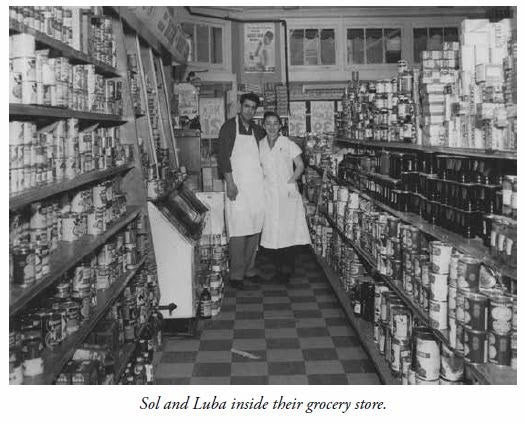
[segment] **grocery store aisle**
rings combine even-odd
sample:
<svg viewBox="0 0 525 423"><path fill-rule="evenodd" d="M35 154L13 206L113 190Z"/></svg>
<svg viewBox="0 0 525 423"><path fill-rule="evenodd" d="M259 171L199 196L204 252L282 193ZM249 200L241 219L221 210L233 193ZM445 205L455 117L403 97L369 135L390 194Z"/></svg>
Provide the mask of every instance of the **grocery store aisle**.
<svg viewBox="0 0 525 423"><path fill-rule="evenodd" d="M227 286L220 315L204 323L202 331L194 338L166 337L156 372L156 384L371 384L380 384L373 365L362 348L353 330L348 324L343 311L310 250L306 249L299 255L295 275L287 286L276 283L272 280L273 268L266 255L260 254L258 258L258 270L268 281L253 289L235 290Z"/></svg>

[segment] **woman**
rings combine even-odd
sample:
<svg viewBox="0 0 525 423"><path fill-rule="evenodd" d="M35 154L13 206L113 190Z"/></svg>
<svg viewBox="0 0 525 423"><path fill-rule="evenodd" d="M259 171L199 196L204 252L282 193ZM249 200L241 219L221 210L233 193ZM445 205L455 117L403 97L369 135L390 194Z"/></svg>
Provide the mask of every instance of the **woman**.
<svg viewBox="0 0 525 423"><path fill-rule="evenodd" d="M260 245L273 251L278 280L287 283L295 268L295 246L299 245L310 244L310 237L306 221L305 212L301 196L298 190L297 181L305 168L301 156L301 149L292 141L286 137L279 134L281 126L279 116L274 112L266 112L262 123L267 135L260 141L259 148L260 159L263 171L265 198L265 213Z"/></svg>

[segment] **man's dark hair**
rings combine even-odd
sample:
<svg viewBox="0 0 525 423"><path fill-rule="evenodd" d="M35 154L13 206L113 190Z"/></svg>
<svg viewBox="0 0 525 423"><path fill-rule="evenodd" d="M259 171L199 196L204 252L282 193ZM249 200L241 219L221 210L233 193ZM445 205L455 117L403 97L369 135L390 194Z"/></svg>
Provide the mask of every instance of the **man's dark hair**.
<svg viewBox="0 0 525 423"><path fill-rule="evenodd" d="M241 95L240 100L241 107L246 100L248 100L252 101L256 104L257 108L260 104L259 100L259 96L252 92L249 93Z"/></svg>
<svg viewBox="0 0 525 423"><path fill-rule="evenodd" d="M265 123L267 118L270 117L276 117L280 125L281 125L281 121L280 117L276 112L272 111L266 111L264 114L263 120L263 124Z"/></svg>

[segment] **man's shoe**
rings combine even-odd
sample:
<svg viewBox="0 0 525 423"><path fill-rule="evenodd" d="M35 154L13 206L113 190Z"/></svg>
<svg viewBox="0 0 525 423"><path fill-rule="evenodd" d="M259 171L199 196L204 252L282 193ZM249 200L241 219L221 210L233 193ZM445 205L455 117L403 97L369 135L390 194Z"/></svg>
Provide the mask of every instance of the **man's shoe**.
<svg viewBox="0 0 525 423"><path fill-rule="evenodd" d="M244 288L244 284L242 280L230 280L230 285L234 288L238 289L242 289Z"/></svg>

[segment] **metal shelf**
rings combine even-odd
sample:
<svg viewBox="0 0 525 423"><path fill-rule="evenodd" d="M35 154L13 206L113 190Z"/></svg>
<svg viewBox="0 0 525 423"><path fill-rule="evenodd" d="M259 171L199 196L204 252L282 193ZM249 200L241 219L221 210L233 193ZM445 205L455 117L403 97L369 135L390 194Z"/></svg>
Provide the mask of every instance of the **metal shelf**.
<svg viewBox="0 0 525 423"><path fill-rule="evenodd" d="M500 385L517 385L517 370L504 366L500 366L488 363L480 364L469 363L466 370L470 372L470 376L477 382L481 384Z"/></svg>
<svg viewBox="0 0 525 423"><path fill-rule="evenodd" d="M16 210L32 203L60 193L74 189L90 183L102 180L125 172L133 168L134 164L123 165L103 170L98 170L85 173L74 178L61 181L30 189L24 192L9 197L9 206L10 210Z"/></svg>
<svg viewBox="0 0 525 423"><path fill-rule="evenodd" d="M83 121L90 121L109 124L120 125L127 122L119 115L89 112L80 111L57 107L36 105L9 103L9 111L10 117L16 117L22 120L26 120L29 118L50 118L61 119L76 118Z"/></svg>
<svg viewBox="0 0 525 423"><path fill-rule="evenodd" d="M344 310L350 323L355 330L360 341L373 363L383 384L392 385L400 384L401 380L393 376L390 368L384 357L380 354L378 349L373 340L373 324L357 317L353 313L349 297L340 285L338 276L328 264L324 258L320 257L314 253L318 263L323 270L338 299Z"/></svg>
<svg viewBox="0 0 525 423"><path fill-rule="evenodd" d="M10 289L10 296L9 315L12 316L27 304L31 300L52 284L61 276L76 264L99 247L103 245L114 235L122 229L133 220L134 220L144 207L137 206L133 207L129 207L127 214L114 223L104 234L97 236L92 236L86 235L79 240L72 243L64 242L60 242L58 249L50 256L50 272L45 278L26 288L11 284Z"/></svg>
<svg viewBox="0 0 525 423"><path fill-rule="evenodd" d="M55 351L47 350L43 353L44 368L44 373L36 377L28 378L24 378L24 384L52 384L66 363L73 355L76 349L94 328L100 319L104 316L106 311L117 298L145 261L147 257L143 257L140 261L136 268L127 272L117 281L106 290L102 291L97 294L97 304L90 317L80 328L77 332L68 336L62 344Z"/></svg>
<svg viewBox="0 0 525 423"><path fill-rule="evenodd" d="M108 77L119 77L121 76L118 70L111 66L92 58L86 54L77 50L66 44L30 27L10 18L9 25L10 33L26 33L32 35L35 39L38 47L42 47L51 49L57 51L62 57L66 57L75 63L84 64L93 64L97 73L101 74Z"/></svg>

